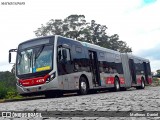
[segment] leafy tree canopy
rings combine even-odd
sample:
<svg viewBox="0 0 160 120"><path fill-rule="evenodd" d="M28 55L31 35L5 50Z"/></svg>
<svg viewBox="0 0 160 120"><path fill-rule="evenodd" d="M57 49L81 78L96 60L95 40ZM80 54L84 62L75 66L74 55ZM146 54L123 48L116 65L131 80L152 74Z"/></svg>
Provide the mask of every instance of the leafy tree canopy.
<svg viewBox="0 0 160 120"><path fill-rule="evenodd" d="M156 76L160 77L160 69L159 69L155 72L157 72L156 75Z"/></svg>
<svg viewBox="0 0 160 120"><path fill-rule="evenodd" d="M12 98L18 95L16 88L16 81L17 81L14 74L8 71L4 71L6 72L0 72L0 99L8 98L6 99L11 98Z"/></svg>
<svg viewBox="0 0 160 120"><path fill-rule="evenodd" d="M160 74L160 69L159 69L155 71L158 73L156 74Z"/></svg>
<svg viewBox="0 0 160 120"><path fill-rule="evenodd" d="M41 27L34 31L37 37L51 35L60 35L66 37L67 37L81 41L83 41L98 45L103 47L118 51L123 52L132 52L132 48L128 47L126 42L119 40L119 36L118 34L114 34L110 36L106 33L107 28L106 25L97 24L95 20L91 20L91 22L87 22L84 15L71 15L69 16L63 20L61 19L52 19L45 24L47 25L43 25L42 23Z"/></svg>

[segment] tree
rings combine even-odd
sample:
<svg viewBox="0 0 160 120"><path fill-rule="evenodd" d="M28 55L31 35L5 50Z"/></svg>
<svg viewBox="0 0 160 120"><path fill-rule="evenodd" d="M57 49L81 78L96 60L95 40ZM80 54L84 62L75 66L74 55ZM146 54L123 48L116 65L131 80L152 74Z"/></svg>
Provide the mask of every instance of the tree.
<svg viewBox="0 0 160 120"><path fill-rule="evenodd" d="M15 77L15 74L12 73L8 71L4 71L6 72L0 72L0 85L2 81L4 83L5 83L6 86L4 87L12 87L16 88L16 83L17 81Z"/></svg>
<svg viewBox="0 0 160 120"><path fill-rule="evenodd" d="M11 73L15 74L15 64L13 64L11 71Z"/></svg>
<svg viewBox="0 0 160 120"><path fill-rule="evenodd" d="M156 70L156 71L155 75L153 72L152 76L153 74L153 77L157 77L160 78L160 69Z"/></svg>
<svg viewBox="0 0 160 120"><path fill-rule="evenodd" d="M157 74L155 75L160 76L160 69L156 70Z"/></svg>
<svg viewBox="0 0 160 120"><path fill-rule="evenodd" d="M109 46L110 44L109 48L115 50L122 52L131 52L132 51L131 48L128 47L126 42L119 40L119 35L117 34L115 34L111 36L109 42Z"/></svg>
<svg viewBox="0 0 160 120"><path fill-rule="evenodd" d="M91 20L91 22L90 23L85 20L85 16L83 15L71 15L69 16L63 20L59 19L52 19L44 25L42 23L41 27L34 31L37 37L51 35L59 35L67 37L81 41L83 41L98 45L103 47L111 49L122 52L132 52L132 50L128 45L127 47L127 43L121 40L119 40L119 38L118 34L113 34L115 35L108 36L106 32L107 28L106 25L97 24L95 20Z"/></svg>
<svg viewBox="0 0 160 120"><path fill-rule="evenodd" d="M16 83L17 81L14 74L8 71L4 71L6 72L0 72L0 99L5 98L10 98L16 96L18 94L16 88Z"/></svg>

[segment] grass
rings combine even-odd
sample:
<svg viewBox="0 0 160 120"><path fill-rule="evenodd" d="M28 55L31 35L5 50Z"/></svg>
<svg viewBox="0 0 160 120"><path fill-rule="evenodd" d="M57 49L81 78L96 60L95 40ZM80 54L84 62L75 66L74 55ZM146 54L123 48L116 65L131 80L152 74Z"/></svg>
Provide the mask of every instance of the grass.
<svg viewBox="0 0 160 120"><path fill-rule="evenodd" d="M0 103L6 102L9 101L21 100L25 98L17 94L16 96L14 92L14 94L10 92L5 96L5 97L0 99Z"/></svg>
<svg viewBox="0 0 160 120"><path fill-rule="evenodd" d="M5 100L18 99L22 99L23 97L19 95L15 87L9 86L7 86L4 82L0 82L0 102L4 102Z"/></svg>
<svg viewBox="0 0 160 120"><path fill-rule="evenodd" d="M160 78L153 77L152 86L160 86Z"/></svg>

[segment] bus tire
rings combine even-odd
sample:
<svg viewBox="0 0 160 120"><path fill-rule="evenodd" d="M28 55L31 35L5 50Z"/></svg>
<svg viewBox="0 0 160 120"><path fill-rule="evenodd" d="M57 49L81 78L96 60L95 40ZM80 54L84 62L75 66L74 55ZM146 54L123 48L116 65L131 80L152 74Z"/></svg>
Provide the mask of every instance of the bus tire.
<svg viewBox="0 0 160 120"><path fill-rule="evenodd" d="M86 95L87 94L89 89L88 85L87 80L86 78L82 76L81 78L80 76L79 89L79 94L82 95Z"/></svg>
<svg viewBox="0 0 160 120"><path fill-rule="evenodd" d="M141 81L141 86L136 87L136 89L144 89L145 87L145 83L143 77Z"/></svg>
<svg viewBox="0 0 160 120"><path fill-rule="evenodd" d="M120 85L119 80L116 76L115 78L114 83L114 90L115 92L120 90Z"/></svg>
<svg viewBox="0 0 160 120"><path fill-rule="evenodd" d="M145 83L144 79L142 79L141 86L140 88L143 89L145 88Z"/></svg>

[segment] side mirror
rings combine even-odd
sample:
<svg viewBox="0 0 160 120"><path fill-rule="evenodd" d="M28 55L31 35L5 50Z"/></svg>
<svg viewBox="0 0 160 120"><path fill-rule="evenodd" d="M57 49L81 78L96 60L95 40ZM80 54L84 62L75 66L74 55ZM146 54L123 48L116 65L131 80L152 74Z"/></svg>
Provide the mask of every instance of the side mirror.
<svg viewBox="0 0 160 120"><path fill-rule="evenodd" d="M11 53L9 51L9 64L11 61Z"/></svg>
<svg viewBox="0 0 160 120"><path fill-rule="evenodd" d="M17 50L18 49L10 49L9 52L9 63L14 64L16 63L12 62L13 61L16 59L12 60L12 53L14 53L13 57L15 58Z"/></svg>

